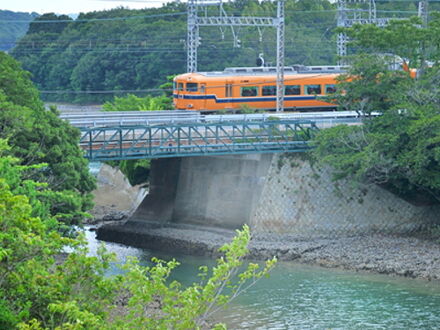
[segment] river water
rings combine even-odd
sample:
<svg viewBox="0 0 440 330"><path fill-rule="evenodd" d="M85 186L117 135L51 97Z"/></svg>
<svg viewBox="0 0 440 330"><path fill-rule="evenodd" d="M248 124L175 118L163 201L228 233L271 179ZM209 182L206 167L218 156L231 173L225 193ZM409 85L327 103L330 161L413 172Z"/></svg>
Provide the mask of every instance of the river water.
<svg viewBox="0 0 440 330"><path fill-rule="evenodd" d="M440 283L420 280L390 277L382 275L363 274L303 265L290 262L279 262L268 279L263 279L248 291L244 293L231 303L227 309L216 314L217 319L227 324L229 329L440 329ZM215 264L210 258L177 255L171 256L159 252L129 247L112 243L105 243L108 250L116 254L119 263L124 262L127 256L137 256L145 265L154 256L164 259L176 258L181 264L174 273L173 277L183 283L188 284L196 280L198 266ZM86 235L92 255L96 250L99 243L95 238L95 233L86 231ZM119 272L115 264L112 273Z"/></svg>

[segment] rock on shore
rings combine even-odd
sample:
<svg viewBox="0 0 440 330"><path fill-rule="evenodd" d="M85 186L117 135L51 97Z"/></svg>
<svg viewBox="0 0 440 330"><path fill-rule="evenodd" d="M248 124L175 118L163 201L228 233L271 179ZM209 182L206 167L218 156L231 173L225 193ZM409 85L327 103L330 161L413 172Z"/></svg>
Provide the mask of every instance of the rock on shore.
<svg viewBox="0 0 440 330"><path fill-rule="evenodd" d="M249 259L263 260L275 256L280 260L320 265L326 267L336 267L351 270L362 271L432 280L440 280L440 244L435 242L412 237L377 235L370 235L329 239L312 238L308 239L300 239L287 235L266 234L253 236L249 248ZM160 224L130 221L127 225L108 225L101 227L98 231L98 238L138 247L197 255L216 256L218 248L231 240L235 233L231 230L189 225L169 225L165 226Z"/></svg>
<svg viewBox="0 0 440 330"><path fill-rule="evenodd" d="M105 164L102 164L97 175L97 189L93 192L95 205L91 213L93 217L89 223L95 223L103 221L115 221L124 220L132 214L143 199L148 190L140 185L132 187L122 172L118 169Z"/></svg>

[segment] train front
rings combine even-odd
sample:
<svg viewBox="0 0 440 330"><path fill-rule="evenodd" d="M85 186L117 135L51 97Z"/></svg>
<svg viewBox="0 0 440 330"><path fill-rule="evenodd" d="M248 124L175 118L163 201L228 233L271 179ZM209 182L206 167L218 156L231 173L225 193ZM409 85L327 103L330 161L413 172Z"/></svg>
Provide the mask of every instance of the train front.
<svg viewBox="0 0 440 330"><path fill-rule="evenodd" d="M173 102L175 109L180 110L199 110L204 108L205 99L204 98L204 85L201 84L201 75L196 73L187 73L176 76L173 81Z"/></svg>

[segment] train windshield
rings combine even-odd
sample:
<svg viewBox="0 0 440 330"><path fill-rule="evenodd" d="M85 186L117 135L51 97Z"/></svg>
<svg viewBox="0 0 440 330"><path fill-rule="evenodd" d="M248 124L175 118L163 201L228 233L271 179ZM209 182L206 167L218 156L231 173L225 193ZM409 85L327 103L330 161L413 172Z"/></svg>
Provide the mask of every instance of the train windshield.
<svg viewBox="0 0 440 330"><path fill-rule="evenodd" d="M182 83L178 83L177 88L178 91L183 91L184 89L184 84Z"/></svg>

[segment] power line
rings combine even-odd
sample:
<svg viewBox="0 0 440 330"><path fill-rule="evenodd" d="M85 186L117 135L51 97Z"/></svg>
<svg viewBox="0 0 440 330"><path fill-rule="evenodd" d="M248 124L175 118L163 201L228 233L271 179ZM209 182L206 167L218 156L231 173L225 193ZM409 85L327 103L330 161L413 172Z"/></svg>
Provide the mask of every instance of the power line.
<svg viewBox="0 0 440 330"><path fill-rule="evenodd" d="M30 49L19 50L15 51L15 54L36 54L44 52L57 53L64 53L68 52L77 53L131 53L135 54L138 53L143 53L147 54L152 53L183 53L187 51L184 49L121 49L80 49L79 48L73 49L49 49L45 48L41 49L34 49L30 48ZM313 44L308 44L306 49L321 49L324 47L322 45L323 41L316 41L316 46L313 46ZM221 48L218 47L210 49L220 51L230 51L232 47L225 47ZM327 45L332 45L331 41L326 41ZM201 52L202 51L210 50L206 48L201 48ZM286 48L290 52L294 51L290 48ZM247 49L244 44L241 48L243 49ZM323 49L326 53L329 49ZM271 46L270 44L266 44L266 46ZM297 51L303 51L302 49Z"/></svg>
<svg viewBox="0 0 440 330"><path fill-rule="evenodd" d="M172 89L159 89L155 88L157 89L153 89L131 90L88 90L84 91L80 90L46 90L38 91L42 94L104 94L125 93L136 93L153 92L157 92L172 91Z"/></svg>
<svg viewBox="0 0 440 330"><path fill-rule="evenodd" d="M44 90L39 93L46 94L100 94L125 93L132 93L153 92L157 92L174 91L174 89L161 89L158 88L154 89L130 90L88 90L84 91L72 90ZM268 84L272 84L276 83L276 78L259 82L251 82L231 84L232 87L248 86ZM298 82L303 80L307 80L311 78L316 78L324 75L322 74L307 74L307 76L285 79L285 82ZM206 86L206 89L214 89L224 87L223 83L222 85Z"/></svg>
<svg viewBox="0 0 440 330"><path fill-rule="evenodd" d="M141 15L121 17L105 18L80 19L72 20L36 20L32 21L20 20L0 20L0 23L27 23L36 24L53 23L51 24L58 23L72 23L91 22L110 21L127 20L132 19L151 18L166 17L182 15L186 15L186 12L178 12L174 13L168 13L148 15Z"/></svg>

